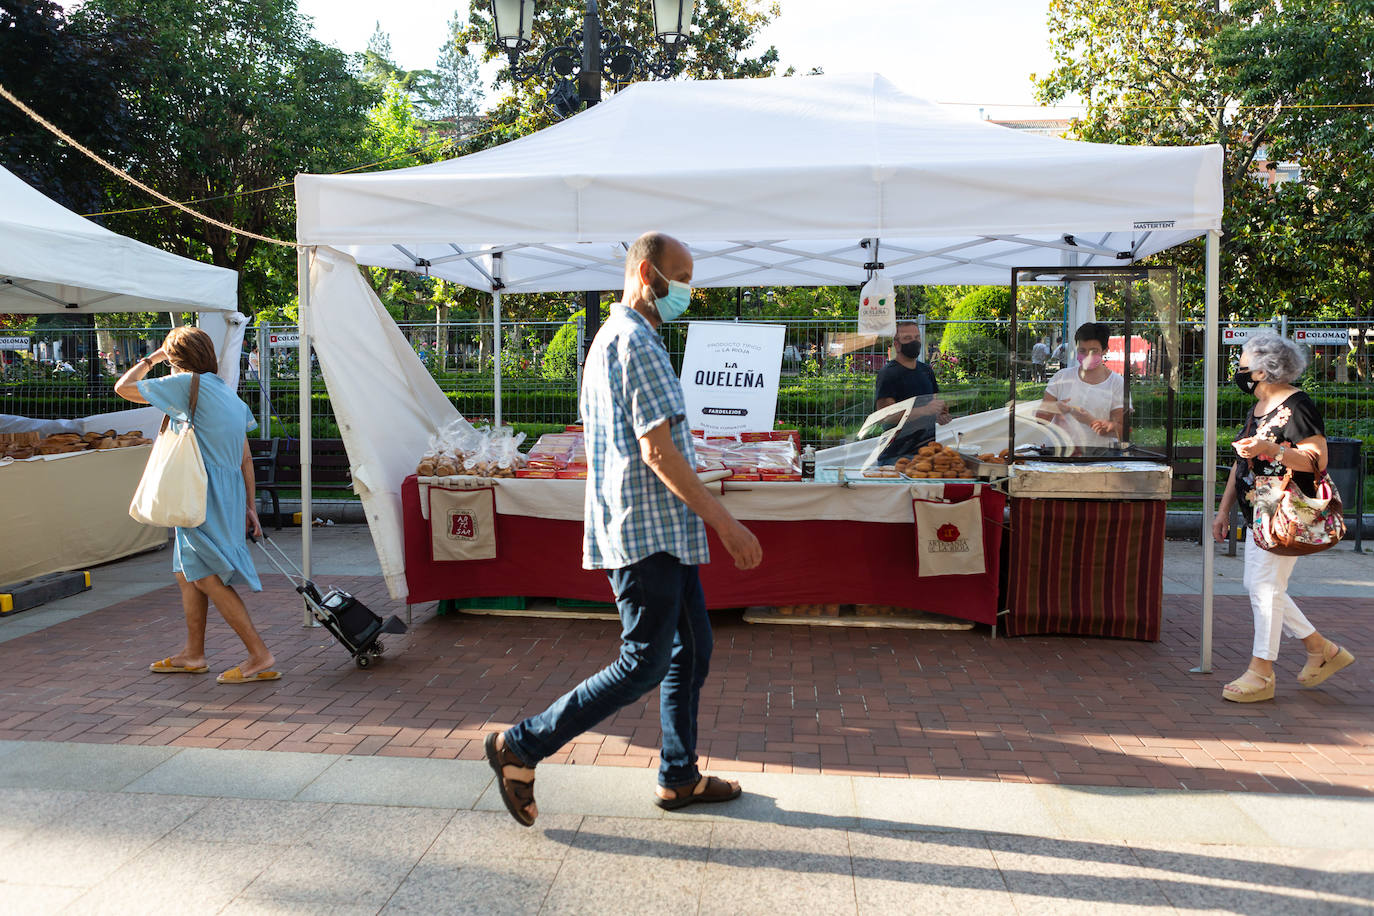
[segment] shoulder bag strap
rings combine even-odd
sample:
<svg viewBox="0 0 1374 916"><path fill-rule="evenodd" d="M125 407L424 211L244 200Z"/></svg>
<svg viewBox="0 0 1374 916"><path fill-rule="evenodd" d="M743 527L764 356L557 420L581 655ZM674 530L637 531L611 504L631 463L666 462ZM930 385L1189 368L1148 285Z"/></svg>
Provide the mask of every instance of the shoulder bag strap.
<svg viewBox="0 0 1374 916"><path fill-rule="evenodd" d="M200 373L194 373L190 389L188 423L194 427L194 418L196 410L198 398L198 393L200 382Z"/></svg>

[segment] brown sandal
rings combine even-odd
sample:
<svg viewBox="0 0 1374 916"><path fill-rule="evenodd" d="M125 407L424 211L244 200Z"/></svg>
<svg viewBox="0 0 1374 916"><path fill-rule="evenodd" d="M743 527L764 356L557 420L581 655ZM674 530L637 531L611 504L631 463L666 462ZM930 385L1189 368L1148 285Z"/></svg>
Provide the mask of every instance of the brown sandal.
<svg viewBox="0 0 1374 916"><path fill-rule="evenodd" d="M498 733L491 733L485 738L484 747L488 761L496 774L499 793L508 811L517 822L526 827L532 826L538 814L533 791L533 779L526 781L505 776L505 768L531 769L513 752L506 747L497 748Z"/></svg>
<svg viewBox="0 0 1374 916"><path fill-rule="evenodd" d="M667 789L674 794L670 797L655 796L655 804L666 810L676 810L696 803L718 803L738 799L742 793L742 788L727 781L714 776L706 776L693 784Z"/></svg>

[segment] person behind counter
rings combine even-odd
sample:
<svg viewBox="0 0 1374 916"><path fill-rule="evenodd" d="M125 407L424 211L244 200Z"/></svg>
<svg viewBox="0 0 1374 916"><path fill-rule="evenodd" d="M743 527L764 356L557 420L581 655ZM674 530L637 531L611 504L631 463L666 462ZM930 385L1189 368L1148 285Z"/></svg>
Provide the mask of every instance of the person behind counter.
<svg viewBox="0 0 1374 916"><path fill-rule="evenodd" d="M1108 325L1087 321L1074 334L1078 364L1061 369L1051 379L1035 415L1037 419L1052 423L1066 431L1069 439L1081 447L1108 447L1114 445L1122 434L1124 414L1124 381L1120 375L1105 366L1104 355L1110 334Z"/></svg>
<svg viewBox="0 0 1374 916"><path fill-rule="evenodd" d="M884 452L883 458L914 454L920 447L934 440L936 424L948 424L951 419L946 402L937 396L939 388L932 368L918 360L921 350L920 327L915 322L899 322L892 346L893 357L877 374L875 389L875 411L914 397L927 399L916 403L911 416L916 422L913 431L895 438Z"/></svg>
<svg viewBox="0 0 1374 916"><path fill-rule="evenodd" d="M1234 464L1213 523L1214 540L1225 541L1231 508L1239 503L1248 525L1254 521L1251 497L1256 476L1279 477L1292 470L1292 479L1308 496L1315 496L1315 471L1326 468L1327 448L1322 414L1310 397L1291 384L1304 370L1307 359L1297 344L1271 332L1247 339L1240 356L1233 381L1243 392L1257 398L1240 436L1232 445L1239 457ZM1272 699L1275 691L1274 665L1282 633L1302 640L1307 650L1307 660L1296 679L1303 687L1315 687L1354 661L1352 653L1321 635L1287 594L1287 585L1298 557L1275 554L1258 548L1251 538L1244 546L1244 583L1250 598L1255 627L1251 659L1245 672L1222 689L1224 700L1246 703Z"/></svg>

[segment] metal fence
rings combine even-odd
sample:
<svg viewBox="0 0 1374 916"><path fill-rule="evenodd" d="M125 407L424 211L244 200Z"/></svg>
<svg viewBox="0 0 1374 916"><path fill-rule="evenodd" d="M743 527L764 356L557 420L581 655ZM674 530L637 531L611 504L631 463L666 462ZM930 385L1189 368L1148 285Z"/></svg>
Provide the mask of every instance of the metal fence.
<svg viewBox="0 0 1374 916"><path fill-rule="evenodd" d="M43 419L85 416L126 407L112 392L113 381L129 364L157 348L168 327L132 329L60 329L0 334L27 339L26 351L0 350L0 412ZM785 324L786 331L776 419L782 426L801 429L803 440L825 447L843 441L873 409L875 375L887 359L886 342L855 334L855 319L788 319L760 322ZM1072 339L1059 351L1066 329L1058 322L1020 321L1016 340L1009 345L1007 322L921 320L926 356L954 415L1002 407L1009 399L1014 366L1017 400L1039 400L1045 381L1072 353ZM578 359L584 340L578 322L513 322L502 325L500 414L503 421L534 435L577 421ZM1374 322L1278 322L1272 327L1284 335L1314 341L1312 363L1301 382L1324 409L1328 435L1364 439L1367 468L1374 458ZM492 327L472 322L402 324L401 331L460 412L474 421L492 421L497 414ZM264 435L293 437L299 434L299 352L289 336L273 347L273 335L294 335L294 326L250 327L244 348L240 392L260 421ZM1169 414L1162 335L1157 323L1136 321L1132 332L1151 346L1132 383L1132 441L1162 445ZM1173 427L1179 444L1201 445L1204 333L1200 320L1183 320L1177 345ZM1242 422L1251 400L1228 384L1222 384L1218 412L1222 448ZM336 437L339 433L318 366L312 366L312 429L315 436ZM661 335L676 365L681 363L688 322L665 325ZM1219 378L1230 379L1240 347L1223 343ZM1052 352L1043 370L1032 359L1034 345L1046 338Z"/></svg>

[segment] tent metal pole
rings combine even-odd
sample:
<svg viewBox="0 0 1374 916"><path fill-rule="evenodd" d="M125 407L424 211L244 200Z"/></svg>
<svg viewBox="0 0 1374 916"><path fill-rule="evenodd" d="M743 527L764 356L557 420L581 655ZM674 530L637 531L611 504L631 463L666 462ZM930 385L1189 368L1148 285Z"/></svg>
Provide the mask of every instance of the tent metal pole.
<svg viewBox="0 0 1374 916"><path fill-rule="evenodd" d="M500 426L502 422L502 351L501 318L501 294L499 290L493 290L493 318L494 322L493 343L494 365L494 426Z"/></svg>
<svg viewBox="0 0 1374 916"><path fill-rule="evenodd" d="M1214 574L1215 548L1210 539L1215 509L1218 383L1216 362L1219 348L1218 297L1220 230L1208 230L1206 245L1205 278L1206 285L1204 373L1205 377L1203 410L1204 418L1202 528L1203 558L1202 621L1199 665L1193 673L1210 673L1212 669L1212 642L1214 618Z"/></svg>
<svg viewBox="0 0 1374 916"><path fill-rule="evenodd" d="M312 376L310 362L311 347L309 330L310 326L310 265L314 252L313 248L299 247L298 252L298 317L299 347L298 370L300 404L299 408L300 420L299 432L301 483L301 529L302 557L300 567L304 578L311 578L311 549L313 514L312 501L312 457L311 414ZM319 626L303 601L303 627Z"/></svg>
<svg viewBox="0 0 1374 916"><path fill-rule="evenodd" d="M271 362L269 344L269 325L264 323L257 326L256 349L258 360L259 402L259 437L271 440L270 380Z"/></svg>

